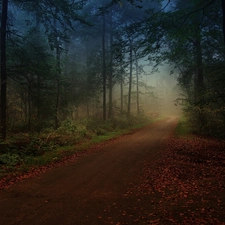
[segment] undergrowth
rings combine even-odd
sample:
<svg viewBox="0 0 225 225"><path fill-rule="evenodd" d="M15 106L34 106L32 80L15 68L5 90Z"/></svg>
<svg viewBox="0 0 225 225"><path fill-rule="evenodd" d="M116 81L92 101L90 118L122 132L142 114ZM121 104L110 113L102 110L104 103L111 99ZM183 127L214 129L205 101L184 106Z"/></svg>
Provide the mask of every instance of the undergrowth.
<svg viewBox="0 0 225 225"><path fill-rule="evenodd" d="M62 123L60 127L56 130L51 129L47 129L40 133L33 134L25 133L12 134L5 142L0 143L0 179L9 174L10 173L21 172L25 172L34 167L46 165L55 161L59 161L66 157L82 151L90 147L95 144L117 137L134 129L139 128L150 123L149 118L141 117L143 118L133 117L129 119L123 118L119 118L108 120L104 122L96 119L85 119L81 121L73 121L69 120Z"/></svg>
<svg viewBox="0 0 225 225"><path fill-rule="evenodd" d="M190 134L191 134L191 130L190 129L186 118L184 117L182 117L179 122L175 130L175 135L179 137L185 137Z"/></svg>

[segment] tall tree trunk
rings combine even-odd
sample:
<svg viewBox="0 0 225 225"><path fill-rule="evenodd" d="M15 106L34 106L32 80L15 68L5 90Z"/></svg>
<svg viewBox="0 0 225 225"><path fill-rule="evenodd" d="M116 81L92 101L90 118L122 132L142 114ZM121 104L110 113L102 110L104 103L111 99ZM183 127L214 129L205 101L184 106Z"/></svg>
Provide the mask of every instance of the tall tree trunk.
<svg viewBox="0 0 225 225"><path fill-rule="evenodd" d="M56 64L57 62L56 69L57 76L56 79L56 96L55 113L55 128L57 129L59 126L59 111L60 95L60 75L61 73L60 68L61 70L60 62L61 58L60 60L60 51L59 44L57 44L56 49Z"/></svg>
<svg viewBox="0 0 225 225"><path fill-rule="evenodd" d="M137 94L136 92L137 103L136 101L137 105L137 116L141 115L140 114L139 98L139 78L138 65L137 52L136 48L134 52L135 60L136 74L136 83L137 81L136 88L136 89Z"/></svg>
<svg viewBox="0 0 225 225"><path fill-rule="evenodd" d="M131 99L132 83L133 67L133 62L132 53L133 51L132 42L130 39L130 70L129 79L129 83L128 98L128 113L127 111L128 118L130 118L131 110Z"/></svg>
<svg viewBox="0 0 225 225"><path fill-rule="evenodd" d="M203 98L204 84L203 68L202 55L201 38L200 32L199 34L198 34L195 42L196 56L196 69L197 67L195 82L195 102L198 104L201 99ZM201 31L197 31L199 32Z"/></svg>
<svg viewBox="0 0 225 225"><path fill-rule="evenodd" d="M29 83L28 90L28 122L27 120L28 124L28 128L27 126L28 131L31 131L31 127L32 113L32 102L31 98L32 100L31 93L31 88L32 90L31 85L31 83Z"/></svg>
<svg viewBox="0 0 225 225"><path fill-rule="evenodd" d="M203 111L204 103L205 105L204 98L204 83L203 64L202 54L201 37L201 31L198 27L196 41L195 40L196 57L196 67L197 67L195 83L195 100L194 98L195 105L197 105L199 107L198 116L200 124L198 124L202 127L204 127L206 124L207 123L206 118Z"/></svg>
<svg viewBox="0 0 225 225"><path fill-rule="evenodd" d="M90 70L89 55L89 41L87 41L86 44L86 85L84 93L85 91L86 110L87 108L87 117L91 116L90 115L90 96L89 98L90 94L88 86L89 88L89 77L88 75Z"/></svg>
<svg viewBox="0 0 225 225"><path fill-rule="evenodd" d="M55 128L56 130L59 126L59 112L60 94L60 84L61 66L60 49L59 38L57 34L56 35L55 40L56 58L56 94L55 111ZM55 17L54 22L55 29L57 29L57 22ZM56 14L58 13L56 9Z"/></svg>
<svg viewBox="0 0 225 225"><path fill-rule="evenodd" d="M37 103L37 116L38 124L42 123L41 122L41 77L40 73L37 73L37 101L36 99ZM36 38L38 46L42 43L39 42L41 41L40 38L40 16L39 1L37 0L36 5Z"/></svg>
<svg viewBox="0 0 225 225"><path fill-rule="evenodd" d="M123 75L122 70L123 72L122 67L122 66L121 64L120 75L120 89L121 103L121 107L120 111L121 109L121 113L122 115L124 108L123 110L124 106L123 91L123 82L124 84L123 79ZM120 63L122 64L122 62Z"/></svg>
<svg viewBox="0 0 225 225"><path fill-rule="evenodd" d="M0 43L1 51L1 96L1 139L4 140L6 139L6 135L7 125L6 127L7 119L7 115L6 111L7 105L7 80L6 61L6 29L7 25L8 5L8 0L2 0L2 6L1 25L1 45Z"/></svg>
<svg viewBox="0 0 225 225"><path fill-rule="evenodd" d="M103 86L103 119L105 122L106 118L106 54L105 37L106 23L105 19L105 15L103 15L102 34L102 70Z"/></svg>
<svg viewBox="0 0 225 225"><path fill-rule="evenodd" d="M110 22L110 63L109 80L109 102L108 117L110 120L113 116L113 32L112 19L112 15L111 13Z"/></svg>

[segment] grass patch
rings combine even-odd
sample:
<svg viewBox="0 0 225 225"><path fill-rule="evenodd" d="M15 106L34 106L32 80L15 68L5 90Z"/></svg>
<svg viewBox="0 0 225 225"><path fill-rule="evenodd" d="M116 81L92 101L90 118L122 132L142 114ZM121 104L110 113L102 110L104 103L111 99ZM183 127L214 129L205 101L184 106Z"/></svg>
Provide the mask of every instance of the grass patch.
<svg viewBox="0 0 225 225"><path fill-rule="evenodd" d="M191 133L190 129L187 123L187 120L183 117L182 117L179 122L178 125L175 130L175 135L179 137L182 137L190 135Z"/></svg>

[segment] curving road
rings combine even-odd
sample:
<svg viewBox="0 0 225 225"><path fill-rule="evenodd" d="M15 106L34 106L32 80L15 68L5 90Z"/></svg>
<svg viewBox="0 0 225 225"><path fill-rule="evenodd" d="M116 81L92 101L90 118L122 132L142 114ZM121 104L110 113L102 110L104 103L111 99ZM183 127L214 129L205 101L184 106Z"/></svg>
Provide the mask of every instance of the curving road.
<svg viewBox="0 0 225 225"><path fill-rule="evenodd" d="M170 135L176 126L178 121L177 117L170 117L145 127L132 134L126 135L112 143L106 145L97 153L81 157L76 161L50 170L36 178L31 178L16 184L5 190L0 190L0 225L79 225L124 224L131 224L129 217L124 216L124 223L117 222L118 213L121 213L120 208L135 206L137 199L124 199L123 197L130 185L138 180L138 175L142 169L143 162L146 160L153 160L163 154L163 143ZM115 210L110 210L110 205L116 205ZM101 217L107 211L107 219Z"/></svg>

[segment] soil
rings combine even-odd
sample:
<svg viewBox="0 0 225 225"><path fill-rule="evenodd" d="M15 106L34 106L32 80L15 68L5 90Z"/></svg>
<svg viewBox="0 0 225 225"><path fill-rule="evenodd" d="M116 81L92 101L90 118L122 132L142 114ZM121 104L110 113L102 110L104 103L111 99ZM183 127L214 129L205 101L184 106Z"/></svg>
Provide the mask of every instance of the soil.
<svg viewBox="0 0 225 225"><path fill-rule="evenodd" d="M174 117L170 117L145 127L131 134L126 135L106 145L102 146L99 151L80 157L74 161L51 169L37 177L29 178L13 185L6 189L0 191L0 225L87 225L116 224L116 225L129 224L154 224L154 220L150 223L144 211L153 207L147 196L140 196L134 193L126 194L134 185L138 183L144 167L144 163L148 158L148 163L153 164L158 158L163 157L164 143L171 135L178 122L178 118ZM141 207L145 204L145 208Z"/></svg>

